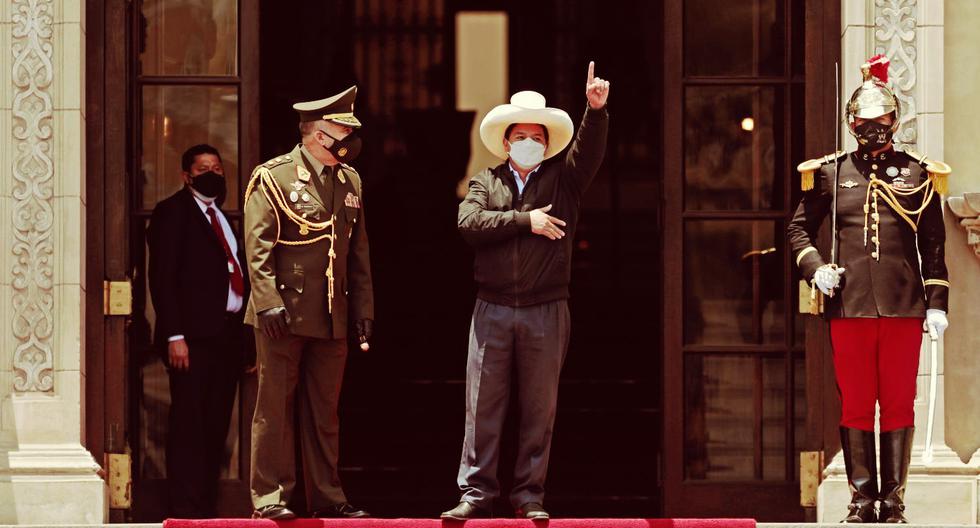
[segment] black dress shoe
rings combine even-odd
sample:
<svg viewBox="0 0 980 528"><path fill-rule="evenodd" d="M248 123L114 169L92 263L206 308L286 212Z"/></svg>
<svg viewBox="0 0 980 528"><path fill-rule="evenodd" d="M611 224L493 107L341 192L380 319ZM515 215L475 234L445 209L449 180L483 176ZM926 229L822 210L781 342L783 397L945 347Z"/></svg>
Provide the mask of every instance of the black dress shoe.
<svg viewBox="0 0 980 528"><path fill-rule="evenodd" d="M526 503L517 510L517 517L535 520L546 520L550 518L550 516L540 503Z"/></svg>
<svg viewBox="0 0 980 528"><path fill-rule="evenodd" d="M484 518L491 518L491 512L483 508L481 508L469 502L462 501L454 508L441 514L439 518L449 520L464 521L469 519Z"/></svg>
<svg viewBox="0 0 980 528"><path fill-rule="evenodd" d="M317 510L311 516L315 518L368 518L372 516L369 513L363 510L358 509L354 507L349 503L341 503Z"/></svg>
<svg viewBox="0 0 980 528"><path fill-rule="evenodd" d="M286 507L281 505L267 505L255 510L252 515L253 520L254 519L287 520L296 518L296 514Z"/></svg>

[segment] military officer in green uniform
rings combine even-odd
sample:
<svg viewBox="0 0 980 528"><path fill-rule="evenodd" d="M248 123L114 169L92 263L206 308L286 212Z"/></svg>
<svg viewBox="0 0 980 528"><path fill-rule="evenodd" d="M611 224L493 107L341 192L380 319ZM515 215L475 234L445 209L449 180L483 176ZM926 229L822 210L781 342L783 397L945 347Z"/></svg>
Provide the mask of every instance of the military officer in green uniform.
<svg viewBox="0 0 980 528"><path fill-rule="evenodd" d="M368 517L367 513L348 504L337 473L339 429L337 407L346 359L348 323L352 323L363 350L367 350L373 322L373 291L360 176L348 163L358 155L361 143L355 131L362 125L353 113L356 85L333 97L293 105L299 114L302 142L291 151L255 168L245 194L244 221L246 259L253 290L244 321L256 328L258 391L252 426L250 493L257 518L288 519L296 515L286 507L295 486L294 405L299 409L299 430L307 504L313 517Z"/></svg>

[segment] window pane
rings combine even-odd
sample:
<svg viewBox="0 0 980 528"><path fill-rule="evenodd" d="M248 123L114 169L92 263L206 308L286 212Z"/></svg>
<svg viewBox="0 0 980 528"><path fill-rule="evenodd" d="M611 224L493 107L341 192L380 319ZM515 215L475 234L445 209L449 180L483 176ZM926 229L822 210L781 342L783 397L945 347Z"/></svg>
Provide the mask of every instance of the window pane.
<svg viewBox="0 0 980 528"><path fill-rule="evenodd" d="M686 0L684 17L685 67L687 75L704 76L729 76L780 75L784 70L784 48L785 32L782 0Z"/></svg>
<svg viewBox="0 0 980 528"><path fill-rule="evenodd" d="M685 100L685 131L684 142L685 164L685 206L687 210L769 210L782 208L783 176L777 177L777 167L782 167L783 91L772 87L732 86L720 87L697 86L687 88Z"/></svg>
<svg viewBox="0 0 980 528"><path fill-rule="evenodd" d="M135 183L143 188L137 191L142 198L142 209L151 210L157 202L179 190L183 184L181 162L181 154L190 147L202 143L211 144L221 155L227 187L227 197L222 205L225 210L236 210L239 202L238 137L238 88L233 86L143 86L142 142L142 178Z"/></svg>
<svg viewBox="0 0 980 528"><path fill-rule="evenodd" d="M686 222L684 237L684 335L686 344L719 345L781 343L785 340L783 243L784 237L782 223L771 221L734 221L709 220Z"/></svg>
<svg viewBox="0 0 980 528"><path fill-rule="evenodd" d="M144 30L140 57L143 75L237 75L238 37L238 0L203 0L176 2L169 0L142 0L142 13Z"/></svg>
<svg viewBox="0 0 980 528"><path fill-rule="evenodd" d="M700 480L784 480L786 459L785 444L785 360L747 356L717 356L688 354L685 361L685 472L688 479ZM761 411L761 431L756 425L756 417ZM756 447L761 447L761 457L757 456Z"/></svg>

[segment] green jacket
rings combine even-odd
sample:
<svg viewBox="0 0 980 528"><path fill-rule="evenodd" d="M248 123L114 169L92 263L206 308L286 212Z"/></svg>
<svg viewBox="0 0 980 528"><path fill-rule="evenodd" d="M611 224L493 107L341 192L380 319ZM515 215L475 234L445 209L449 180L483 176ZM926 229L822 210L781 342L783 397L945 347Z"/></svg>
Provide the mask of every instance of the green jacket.
<svg viewBox="0 0 980 528"><path fill-rule="evenodd" d="M346 165L336 166L330 181L323 185L298 145L289 154L277 157L259 166L253 172L244 201L244 223L246 259L252 290L244 321L257 327L256 314L271 308L285 307L290 317L290 332L295 335L331 339L346 339L348 322L374 318L373 291L368 242L361 199L361 182L356 170ZM329 275L333 275L332 297Z"/></svg>

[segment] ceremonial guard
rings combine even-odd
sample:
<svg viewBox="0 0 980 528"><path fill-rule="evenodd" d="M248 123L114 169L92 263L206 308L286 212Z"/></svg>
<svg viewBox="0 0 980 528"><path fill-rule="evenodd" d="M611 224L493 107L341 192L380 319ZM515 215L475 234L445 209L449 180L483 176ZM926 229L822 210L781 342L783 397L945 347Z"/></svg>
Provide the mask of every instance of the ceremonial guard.
<svg viewBox="0 0 980 528"><path fill-rule="evenodd" d="M287 507L295 484L294 431L294 401L299 409L299 429L307 504L314 517L368 517L367 513L350 506L341 487L338 471L338 403L347 352L348 321L352 321L362 349L367 351L373 321L373 291L359 175L348 163L358 155L361 144L355 130L362 125L352 112L356 86L327 99L293 105L300 115L301 145L255 168L245 194L244 227L248 271L253 289L244 320L256 328L257 362L259 370L257 402L252 425L251 492L256 518L287 519L296 516Z"/></svg>
<svg viewBox="0 0 980 528"><path fill-rule="evenodd" d="M910 150L894 151L892 141L901 113L899 101L887 84L888 59L879 55L862 65L863 81L846 105L847 126L858 142L857 152L839 152L799 165L805 194L787 231L800 273L814 286L814 306L822 304L824 315L829 319L835 370L842 406L840 432L847 477L852 494L845 523L906 523L904 499L912 448L917 369L924 324L932 339L939 339L947 324L946 314L949 285L944 257L945 236L941 199L951 167ZM829 262L814 246L820 224L830 215L833 227ZM875 404L880 406L881 485L879 489L875 441ZM827 297L823 303L817 289Z"/></svg>

